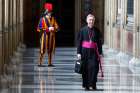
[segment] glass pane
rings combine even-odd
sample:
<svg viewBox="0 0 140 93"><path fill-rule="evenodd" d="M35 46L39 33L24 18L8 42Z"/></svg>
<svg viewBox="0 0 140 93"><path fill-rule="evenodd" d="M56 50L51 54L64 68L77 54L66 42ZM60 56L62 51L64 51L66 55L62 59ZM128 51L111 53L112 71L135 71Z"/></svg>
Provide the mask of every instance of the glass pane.
<svg viewBox="0 0 140 93"><path fill-rule="evenodd" d="M134 0L127 0L127 14L133 14L134 2Z"/></svg>
<svg viewBox="0 0 140 93"><path fill-rule="evenodd" d="M126 23L129 28L127 29L131 31L133 30L134 21L134 17L133 15L134 9L133 11L134 7L134 0L127 0L127 19Z"/></svg>

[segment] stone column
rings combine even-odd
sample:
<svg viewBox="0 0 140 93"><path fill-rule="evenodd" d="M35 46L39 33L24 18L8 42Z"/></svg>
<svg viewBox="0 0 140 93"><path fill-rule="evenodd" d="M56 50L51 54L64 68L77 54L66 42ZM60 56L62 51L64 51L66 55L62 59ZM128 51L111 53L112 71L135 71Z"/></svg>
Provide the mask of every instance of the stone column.
<svg viewBox="0 0 140 93"><path fill-rule="evenodd" d="M112 40L113 46L112 44L113 49L117 49L116 45L117 47L117 30L115 26L116 22L117 12L117 0L113 0L113 2L112 6L113 4L112 9L113 7L112 12L112 26L111 24L113 33L112 38L113 42Z"/></svg>
<svg viewBox="0 0 140 93"><path fill-rule="evenodd" d="M106 38L109 38L107 39L109 50L107 52L108 55L116 55L117 51L115 49L116 41L116 37L115 39L116 35L116 31L117 32L115 27L116 17L116 2L118 1L114 0L116 1L112 0L107 0L106 4L107 8L106 6L107 10L105 11L106 13L106 17L107 21L106 19L107 23L104 25L106 25L106 29L104 29L108 31L105 32Z"/></svg>
<svg viewBox="0 0 140 93"><path fill-rule="evenodd" d="M109 15L111 16L109 16L110 20L110 27L109 25L110 31L109 29L110 35L110 48L113 49L113 39L114 41L113 34L113 29L112 25L114 12L114 5L113 0L110 0L110 11Z"/></svg>
<svg viewBox="0 0 140 93"><path fill-rule="evenodd" d="M125 32L126 18L126 4L127 4L126 0L121 0L121 9L122 7L121 12L122 10L121 15L122 13L121 18L121 34L120 32L121 36L120 39L121 37L120 41L121 40L120 44L121 42L120 47L121 52L124 52L125 51L124 47L125 49Z"/></svg>
<svg viewBox="0 0 140 93"><path fill-rule="evenodd" d="M10 2L9 7L9 46L10 50L9 48L10 56L14 55L13 54L13 0L8 1Z"/></svg>
<svg viewBox="0 0 140 93"><path fill-rule="evenodd" d="M20 15L19 21L20 19L20 25L21 23L20 28L20 39L23 44L23 0L20 0L20 8L19 12L20 10L20 14L19 17Z"/></svg>
<svg viewBox="0 0 140 93"><path fill-rule="evenodd" d="M3 61L2 52L2 0L0 0L0 52L1 50L0 55L0 76L2 73L2 65Z"/></svg>
<svg viewBox="0 0 140 93"><path fill-rule="evenodd" d="M19 20L19 0L16 0L16 41L17 45L16 43L17 47L19 44L19 26L20 28L19 23L20 25Z"/></svg>
<svg viewBox="0 0 140 93"><path fill-rule="evenodd" d="M5 65L4 64L6 63L7 57L7 41L5 41L5 40L7 36L7 32L8 34L7 29L7 27L6 29L8 22L9 21L6 21L7 16L4 16L7 14L6 7L5 8L6 4L5 6L6 1L2 0L2 6L1 4L2 14L1 13L2 18L1 16L2 20L1 19L2 23L1 25L2 27L1 31L2 33L1 34L2 38L1 42L2 40L1 46L2 44L2 50L1 48L2 52L1 50L2 56L2 62L0 62L1 66L0 71L1 69L0 74L1 74L0 77L0 82L2 86L0 86L2 89L3 87L6 88L5 86L7 86L7 81L4 76L5 72Z"/></svg>
<svg viewBox="0 0 140 93"><path fill-rule="evenodd" d="M105 7L104 12L105 10L104 16L105 14L104 19L104 44L107 45L108 45L108 35L107 37L108 31L107 29L108 25L108 2L107 1L109 0L105 0Z"/></svg>
<svg viewBox="0 0 140 93"><path fill-rule="evenodd" d="M20 20L20 0L17 0L17 44L19 47L20 41L20 23L21 25Z"/></svg>
<svg viewBox="0 0 140 93"><path fill-rule="evenodd" d="M138 37L139 31L138 33L139 29L139 4L138 6L139 0L134 0L134 11L135 9L134 14L134 21L135 19L134 24L134 32L133 30L134 35L132 36L134 36L133 43L134 41L133 45L134 43L133 48L133 55L134 57L138 57L138 43L139 45Z"/></svg>
<svg viewBox="0 0 140 93"><path fill-rule="evenodd" d="M109 48L112 48L112 37L111 24L111 19L112 19L111 15L112 1L113 0L108 0L107 4L108 8L108 14L107 18L108 16L107 20L108 18L107 23L108 27L107 25L107 30L108 44Z"/></svg>
<svg viewBox="0 0 140 93"><path fill-rule="evenodd" d="M137 28L138 34L138 58L140 59L140 13L139 11L137 17L138 15L139 19L138 20L139 24ZM138 4L140 3L140 1L138 0L136 1L138 1L137 5L138 5L138 10L136 11L140 10L140 6Z"/></svg>
<svg viewBox="0 0 140 93"><path fill-rule="evenodd" d="M5 63L7 63L9 59L9 50L8 52L9 48L9 38L8 33L9 35L9 29L8 31L9 27L9 0L5 0L4 7L4 17L5 15L4 22L4 30L3 28L4 32L4 57Z"/></svg>
<svg viewBox="0 0 140 93"><path fill-rule="evenodd" d="M118 21L120 19L116 19L119 18L120 12L119 14L120 4L120 0L114 0L114 16L112 25L113 29L113 39L114 37L113 42L114 40L113 44L113 48L118 51L119 51L120 46L119 48L120 43L119 40L120 40L119 36L120 32L120 25Z"/></svg>
<svg viewBox="0 0 140 93"><path fill-rule="evenodd" d="M105 19L104 17L105 21L104 20L105 24L104 22L105 28L105 43L109 48L110 46L110 28L109 30L110 26L110 18L109 20L110 14L110 0L105 0Z"/></svg>
<svg viewBox="0 0 140 93"><path fill-rule="evenodd" d="M108 52L109 54L113 52L114 37L113 35L114 31L113 32L114 29L113 24L115 20L115 12L114 14L115 10L115 4L114 0L106 0L105 3L105 9L106 7L105 12L105 24L104 22L105 26L105 36L106 40L105 38L106 41L104 42L107 42L107 45L109 48Z"/></svg>
<svg viewBox="0 0 140 93"><path fill-rule="evenodd" d="M82 4L82 0L75 0L75 43L76 45L76 41L77 37L76 39L77 35L76 37L78 31L80 30L81 26L81 16L82 12L81 14L82 10L81 11Z"/></svg>
<svg viewBox="0 0 140 93"><path fill-rule="evenodd" d="M13 36L13 49L15 52L16 48L17 44L16 46L17 41L16 39L17 33L15 32L17 32L16 28L17 22L16 10L17 10L16 4L16 0L13 0L13 34L12 32Z"/></svg>
<svg viewBox="0 0 140 93"><path fill-rule="evenodd" d="M138 43L137 48L138 52L137 50L138 53L138 56L137 56L140 60L140 10L139 12L140 8L140 4L139 6L140 2L139 0L137 0L137 4L138 8L137 11L138 15L137 13L138 18L137 22L138 21L137 31L138 35L137 45ZM139 60L139 62L140 62L140 61Z"/></svg>
<svg viewBox="0 0 140 93"><path fill-rule="evenodd" d="M112 3L111 2L112 0L108 0L108 3L107 4L108 4L108 20L107 20L108 27L107 26L108 34L107 34L107 37L108 37L108 46L109 46L109 48L111 48L111 32L110 32L110 25L111 25L111 5ZM110 4L111 3L111 4Z"/></svg>
<svg viewBox="0 0 140 93"><path fill-rule="evenodd" d="M121 52L125 52L125 44L126 46L125 41L125 27L124 29L126 22L126 12L127 8L126 10L127 6L127 0L121 0L122 11L121 20L121 43L120 48Z"/></svg>
<svg viewBox="0 0 140 93"><path fill-rule="evenodd" d="M109 5L111 5L110 9L111 7L110 20L111 20L110 23L110 36L111 34L110 38L111 36L110 40L111 38L110 42L111 40L111 44L110 47L111 45L110 49L111 47L114 51L116 43L115 40L116 42L116 37L115 39L116 35L115 23L116 19L116 2L118 1L114 0L111 0L111 4Z"/></svg>

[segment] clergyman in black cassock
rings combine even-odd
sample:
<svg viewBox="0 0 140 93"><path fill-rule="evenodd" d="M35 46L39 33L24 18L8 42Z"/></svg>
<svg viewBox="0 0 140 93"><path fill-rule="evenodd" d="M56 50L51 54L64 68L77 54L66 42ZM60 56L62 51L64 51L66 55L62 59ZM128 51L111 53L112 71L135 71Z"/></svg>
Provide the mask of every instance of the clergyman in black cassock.
<svg viewBox="0 0 140 93"><path fill-rule="evenodd" d="M95 19L94 15L90 14L87 17L87 25L81 28L79 32L78 31L77 40L77 57L81 59L82 61L82 80L83 78L82 86L87 90L89 90L91 86L93 90L96 90L97 74L98 76L99 66L99 54L97 53L98 51L98 47L100 43L99 44L100 35L98 30L94 27L94 23Z"/></svg>

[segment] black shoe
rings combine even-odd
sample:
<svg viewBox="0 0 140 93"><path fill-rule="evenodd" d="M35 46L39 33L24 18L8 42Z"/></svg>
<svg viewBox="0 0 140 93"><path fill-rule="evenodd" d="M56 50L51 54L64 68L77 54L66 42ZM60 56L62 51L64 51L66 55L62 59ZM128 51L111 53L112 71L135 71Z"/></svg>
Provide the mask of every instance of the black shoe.
<svg viewBox="0 0 140 93"><path fill-rule="evenodd" d="M49 67L55 67L55 66L51 64L49 65L47 66Z"/></svg>
<svg viewBox="0 0 140 93"><path fill-rule="evenodd" d="M47 67L45 65L39 64L38 67Z"/></svg>
<svg viewBox="0 0 140 93"><path fill-rule="evenodd" d="M89 91L90 90L89 87L88 88L86 85L85 90Z"/></svg>
<svg viewBox="0 0 140 93"><path fill-rule="evenodd" d="M96 84L94 85L92 85L92 89L95 90L97 90Z"/></svg>
<svg viewBox="0 0 140 93"><path fill-rule="evenodd" d="M42 64L38 64L39 68Z"/></svg>
<svg viewBox="0 0 140 93"><path fill-rule="evenodd" d="M85 88L85 85L82 85L83 88Z"/></svg>

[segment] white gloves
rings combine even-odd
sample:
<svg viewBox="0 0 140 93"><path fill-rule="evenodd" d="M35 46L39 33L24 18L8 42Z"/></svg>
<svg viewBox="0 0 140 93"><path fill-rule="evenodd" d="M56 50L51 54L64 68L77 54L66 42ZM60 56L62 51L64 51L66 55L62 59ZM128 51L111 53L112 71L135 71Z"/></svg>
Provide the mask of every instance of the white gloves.
<svg viewBox="0 0 140 93"><path fill-rule="evenodd" d="M81 60L81 54L77 54L77 59L80 60Z"/></svg>
<svg viewBox="0 0 140 93"><path fill-rule="evenodd" d="M49 27L49 31L54 31L54 27Z"/></svg>

